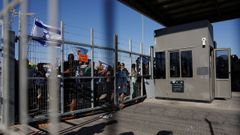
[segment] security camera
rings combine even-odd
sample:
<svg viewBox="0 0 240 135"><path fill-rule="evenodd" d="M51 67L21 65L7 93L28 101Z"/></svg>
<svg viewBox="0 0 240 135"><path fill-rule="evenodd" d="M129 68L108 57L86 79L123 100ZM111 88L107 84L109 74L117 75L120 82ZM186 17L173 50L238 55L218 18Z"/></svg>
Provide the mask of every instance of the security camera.
<svg viewBox="0 0 240 135"><path fill-rule="evenodd" d="M202 40L202 47L205 48L206 44L206 37L203 37Z"/></svg>

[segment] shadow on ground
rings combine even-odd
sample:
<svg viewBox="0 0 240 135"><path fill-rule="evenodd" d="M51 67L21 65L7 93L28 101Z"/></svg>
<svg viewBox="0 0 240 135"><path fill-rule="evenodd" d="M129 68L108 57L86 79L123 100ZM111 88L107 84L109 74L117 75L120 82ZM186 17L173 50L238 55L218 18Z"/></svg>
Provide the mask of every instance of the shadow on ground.
<svg viewBox="0 0 240 135"><path fill-rule="evenodd" d="M77 131L70 132L64 135L93 135L97 133L101 133L103 132L105 127L108 125L116 124L118 122L115 120L110 120L112 121L104 122L97 124L91 126L83 127ZM125 135L133 135L131 134L122 134Z"/></svg>
<svg viewBox="0 0 240 135"><path fill-rule="evenodd" d="M123 133L118 134L120 135L134 135L134 133L132 132L125 132Z"/></svg>
<svg viewBox="0 0 240 135"><path fill-rule="evenodd" d="M164 131L160 131L155 135L173 135L173 132L172 131L168 131L162 130Z"/></svg>

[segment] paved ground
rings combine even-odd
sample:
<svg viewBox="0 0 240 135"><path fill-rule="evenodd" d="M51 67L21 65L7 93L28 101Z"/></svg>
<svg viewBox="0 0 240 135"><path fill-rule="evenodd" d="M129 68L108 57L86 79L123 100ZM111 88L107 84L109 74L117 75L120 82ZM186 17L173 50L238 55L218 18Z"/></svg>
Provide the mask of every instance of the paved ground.
<svg viewBox="0 0 240 135"><path fill-rule="evenodd" d="M223 99L214 100L210 103L196 102L183 101L171 100L163 100L149 99L145 100L145 102L150 103L165 105L172 106L191 107L202 108L214 109L219 110L240 111L240 92L233 92L232 94L232 98L230 99L225 100Z"/></svg>
<svg viewBox="0 0 240 135"><path fill-rule="evenodd" d="M240 94L234 92L232 100L216 100L212 103L204 103L188 102L180 101L164 100L148 99L143 102L126 108L120 111L113 113L113 117L106 119L102 118L102 114L87 117L76 119L68 120L64 122L61 122L61 129L60 134L72 135L76 134L81 135L240 135ZM40 127L44 128L44 124Z"/></svg>

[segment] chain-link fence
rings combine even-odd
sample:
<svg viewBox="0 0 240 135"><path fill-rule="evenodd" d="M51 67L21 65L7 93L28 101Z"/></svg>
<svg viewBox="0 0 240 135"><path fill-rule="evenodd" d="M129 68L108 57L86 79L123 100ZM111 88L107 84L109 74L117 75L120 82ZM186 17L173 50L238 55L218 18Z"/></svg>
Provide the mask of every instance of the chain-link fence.
<svg viewBox="0 0 240 135"><path fill-rule="evenodd" d="M86 108L87 112L91 108L93 108L108 104L109 105L114 103L114 96L118 103L121 102L126 102L146 95L146 92L143 79L150 77L149 67L150 61L150 55L144 55L138 52L133 52L130 50L116 50L117 48L112 47L96 46L98 45L69 41L65 40L63 44L64 48L63 52L59 47L56 47L57 52L56 65L49 63L45 55L48 48L33 40L31 40L37 37L32 37L28 46L28 63L29 61L28 69L29 85L28 91L29 97L29 113L32 118L47 114L48 104L50 97L47 90L47 79L50 75L52 70L57 70L59 79L61 83L59 86L59 94L60 92L59 105L60 109L59 112L63 114L69 112L81 110L82 113ZM86 60L80 56L79 52L83 51L85 54ZM118 58L117 60L113 59L116 53ZM116 88L116 94L114 94L114 88ZM121 95L124 96L123 99L120 99ZM116 84L114 83L114 79L116 79ZM60 69L62 65L64 69ZM131 49L131 44L129 44L129 45Z"/></svg>
<svg viewBox="0 0 240 135"><path fill-rule="evenodd" d="M58 130L59 117L78 114L92 110L111 107L131 101L135 99L146 97L146 91L144 83L144 78L150 78L149 64L151 65L150 54L143 54L143 44L137 43L132 44L131 39L127 45L118 40L118 36L112 34L111 37L103 38L94 35L93 29L90 30L89 37L85 37L91 41L88 43L84 43L77 41L70 41L64 38L65 31L64 30L65 25L61 23L62 40L54 40L27 35L26 15L23 14L27 12L27 1L15 0L10 1L4 0L4 7L0 14L0 18L4 18L0 23L2 32L1 35L1 64L0 75L1 80L0 84L1 88L0 94L1 98L0 113L1 118L0 131L4 133L17 133L14 131L10 130L10 125L16 122L27 126L29 122L43 120L49 120L50 126L48 131L52 134L57 134ZM19 20L19 32L9 32L9 20L8 16L11 10L20 4ZM48 2L50 8L49 15L49 25L57 26L57 0ZM48 45L44 45L38 40L44 40L44 42L49 42ZM132 47L139 48L139 52L133 51ZM27 133L27 128L23 131Z"/></svg>

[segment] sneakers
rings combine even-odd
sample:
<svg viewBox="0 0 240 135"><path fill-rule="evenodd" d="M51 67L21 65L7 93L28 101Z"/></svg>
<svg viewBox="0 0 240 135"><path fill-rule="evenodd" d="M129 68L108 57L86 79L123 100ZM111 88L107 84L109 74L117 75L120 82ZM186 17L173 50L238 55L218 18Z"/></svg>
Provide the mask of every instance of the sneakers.
<svg viewBox="0 0 240 135"><path fill-rule="evenodd" d="M106 98L107 96L107 94L102 94L99 98L99 100L102 100Z"/></svg>
<svg viewBox="0 0 240 135"><path fill-rule="evenodd" d="M109 115L105 115L101 118L105 119L108 119L112 117L112 114L107 114Z"/></svg>
<svg viewBox="0 0 240 135"><path fill-rule="evenodd" d="M119 104L119 109L121 110L126 106L122 103Z"/></svg>
<svg viewBox="0 0 240 135"><path fill-rule="evenodd" d="M130 96L125 96L123 100L125 101L130 100Z"/></svg>

